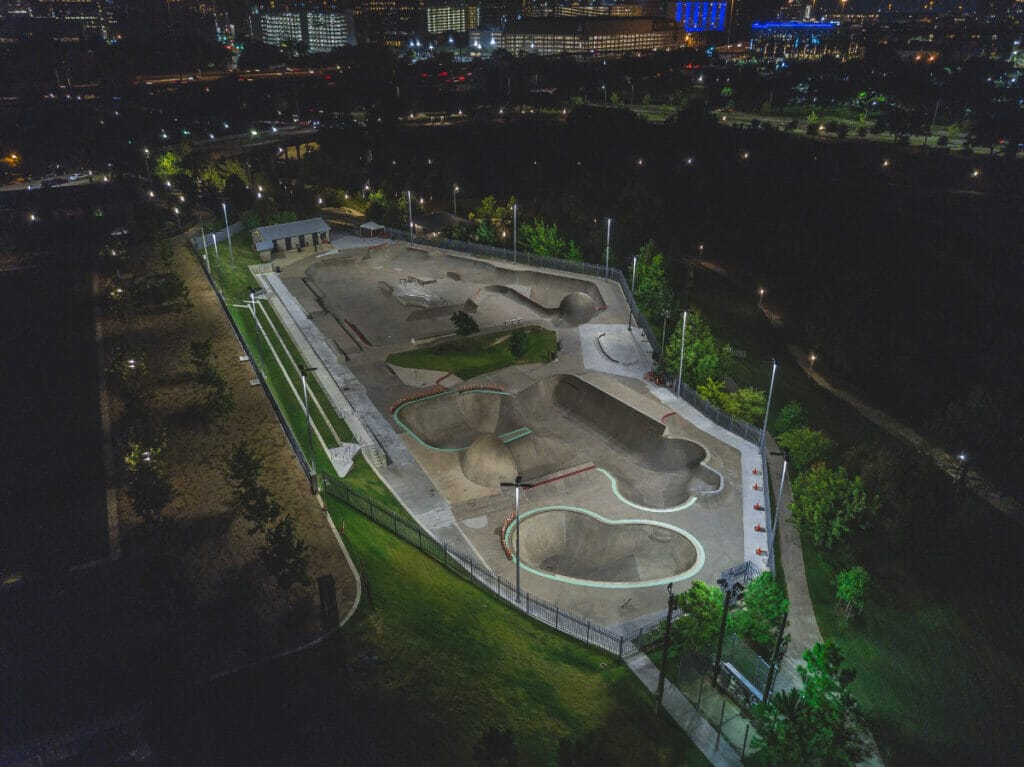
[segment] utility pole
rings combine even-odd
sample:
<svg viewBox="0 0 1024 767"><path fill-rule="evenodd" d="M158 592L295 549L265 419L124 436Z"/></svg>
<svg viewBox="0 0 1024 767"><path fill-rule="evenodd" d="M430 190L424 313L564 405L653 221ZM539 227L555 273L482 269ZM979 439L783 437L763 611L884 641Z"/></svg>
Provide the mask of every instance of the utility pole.
<svg viewBox="0 0 1024 767"><path fill-rule="evenodd" d="M769 700L777 676L778 668L786 649L785 634L788 618L788 612L783 615L779 626L776 643L769 664L769 670L764 693L764 703Z"/></svg>
<svg viewBox="0 0 1024 767"><path fill-rule="evenodd" d="M666 622L666 626L663 643L661 664L658 683L656 691L656 702L655 713L657 714L660 710L664 689L665 677L670 641L672 616L675 604L675 598L673 592L673 586L670 582L667 586L668 594L668 602Z"/></svg>

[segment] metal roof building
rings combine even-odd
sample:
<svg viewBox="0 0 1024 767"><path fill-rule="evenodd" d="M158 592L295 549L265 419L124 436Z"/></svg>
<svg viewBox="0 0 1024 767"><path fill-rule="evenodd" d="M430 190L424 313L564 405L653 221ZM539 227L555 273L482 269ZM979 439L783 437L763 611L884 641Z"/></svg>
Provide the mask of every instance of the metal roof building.
<svg viewBox="0 0 1024 767"><path fill-rule="evenodd" d="M316 251L318 244L329 242L330 227L321 217L292 222L259 227L251 231L254 249L268 260L272 253L298 250L311 245Z"/></svg>

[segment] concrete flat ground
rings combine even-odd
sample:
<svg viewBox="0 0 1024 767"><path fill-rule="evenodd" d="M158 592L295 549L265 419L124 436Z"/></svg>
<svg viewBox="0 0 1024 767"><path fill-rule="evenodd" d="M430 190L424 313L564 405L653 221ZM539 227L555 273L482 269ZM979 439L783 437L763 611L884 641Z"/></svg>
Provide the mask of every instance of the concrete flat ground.
<svg viewBox="0 0 1024 767"><path fill-rule="evenodd" d="M734 440L697 428L658 398L641 376L650 364L650 349L626 325L628 310L619 286L611 281L492 262L443 251L391 243L342 251L339 257L290 259L282 265L281 282L334 349L396 434L407 452L450 508L450 514L418 516L419 522L463 550L471 549L490 570L514 582L516 567L502 546L501 529L513 510L513 491L496 486L520 473L545 483L523 493L521 508L522 585L525 590L608 627L644 624L664 609L666 583L685 589L691 577L713 582L722 570L748 559L742 480L748 458ZM556 362L509 367L460 385L487 385L502 389L504 394L453 392L404 406L392 417L391 404L437 382L434 371L394 371L383 361L392 352L411 348L415 340L451 332L450 314L461 307L473 313L482 328L501 328L513 320L548 328L557 333L560 351ZM436 507L437 498L400 497L415 517L418 503ZM506 544L515 550L515 524L506 533Z"/></svg>

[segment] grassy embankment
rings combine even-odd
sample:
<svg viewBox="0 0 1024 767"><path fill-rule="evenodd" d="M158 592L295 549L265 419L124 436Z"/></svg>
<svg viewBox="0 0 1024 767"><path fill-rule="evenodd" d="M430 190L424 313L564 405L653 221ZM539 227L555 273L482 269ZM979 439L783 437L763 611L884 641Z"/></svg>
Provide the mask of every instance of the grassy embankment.
<svg viewBox="0 0 1024 767"><path fill-rule="evenodd" d="M387 359L388 363L402 367L449 372L465 380L513 365L548 362L558 345L555 332L534 326L522 327L526 335L526 350L522 358L516 358L511 351L511 332L507 331L469 336L445 341L431 346L392 354Z"/></svg>
<svg viewBox="0 0 1024 767"><path fill-rule="evenodd" d="M683 732L666 718L653 716L649 697L629 671L610 657L585 647L522 616L343 505L329 498L329 509L367 585L362 606L345 630L315 658L284 661L289 678L315 677L325 696L339 695L332 705L346 717L344 745L350 754L371 755L376 763L472 763L472 747L489 727L507 727L514 733L522 764L555 763L561 739L585 743L585 753L600 757L596 763L707 764ZM305 435L304 409L285 381L297 382L295 369L282 373L264 338L256 335L249 309L232 309L301 444ZM401 507L361 458L343 482L401 514ZM235 247L236 267L224 271L230 305L246 299L250 282L245 266L257 259L250 249ZM324 736L324 710L319 708L303 723L327 743L337 735ZM286 347L271 332L270 339L287 368ZM319 428L336 414L317 414ZM318 446L318 467L330 466ZM352 658L369 659L352 672ZM235 685L261 684L244 678ZM256 732L252 747L256 750L260 735Z"/></svg>
<svg viewBox="0 0 1024 767"><path fill-rule="evenodd" d="M922 480L948 489L947 509L920 509L917 518L923 522L908 532L904 546L875 536L858 544L855 559L869 570L873 579L871 598L862 616L846 621L835 608L833 583L838 557L815 550L810 540L804 539L804 560L815 612L822 634L839 642L851 667L859 670L854 689L878 739L888 764L1004 763L1020 753L1020 728L1014 721L1024 687L1024 667L1019 649L1020 629L1012 617L1014 598L1002 585L1014 583L1022 538L1020 529L974 496L961 499L954 496L952 480L936 469L925 466ZM787 354L769 323L758 310L753 292L747 297L720 276L698 269L692 303L706 315L716 335L747 352L747 358L733 360L732 376L739 385L767 389L770 367L766 362L774 353L780 364L773 399L772 414L793 399L805 405L810 426L823 430L838 444L829 463L844 463L844 453L851 448L906 450L905 446L812 382ZM893 385L919 385L912 380Z"/></svg>

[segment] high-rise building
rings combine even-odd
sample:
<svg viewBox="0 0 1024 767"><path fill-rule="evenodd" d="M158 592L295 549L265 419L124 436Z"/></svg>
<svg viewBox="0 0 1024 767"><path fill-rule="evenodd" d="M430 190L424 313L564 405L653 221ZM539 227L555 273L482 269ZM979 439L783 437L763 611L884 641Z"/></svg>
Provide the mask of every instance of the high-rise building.
<svg viewBox="0 0 1024 767"><path fill-rule="evenodd" d="M525 19L508 24L505 29L502 43L504 48L515 54L530 53L540 55L620 55L678 48L683 44L684 35L675 23L667 20L647 18L562 18L551 17Z"/></svg>
<svg viewBox="0 0 1024 767"><path fill-rule="evenodd" d="M437 6L426 8L426 26L428 34L442 34L446 32L465 32L470 29L478 27L480 22L479 6Z"/></svg>
<svg viewBox="0 0 1024 767"><path fill-rule="evenodd" d="M307 52L326 52L355 42L351 14L347 12L328 12L312 10L299 10L297 11L279 11L252 14L249 19L250 31L253 38L270 45L279 45L289 42L299 43Z"/></svg>

